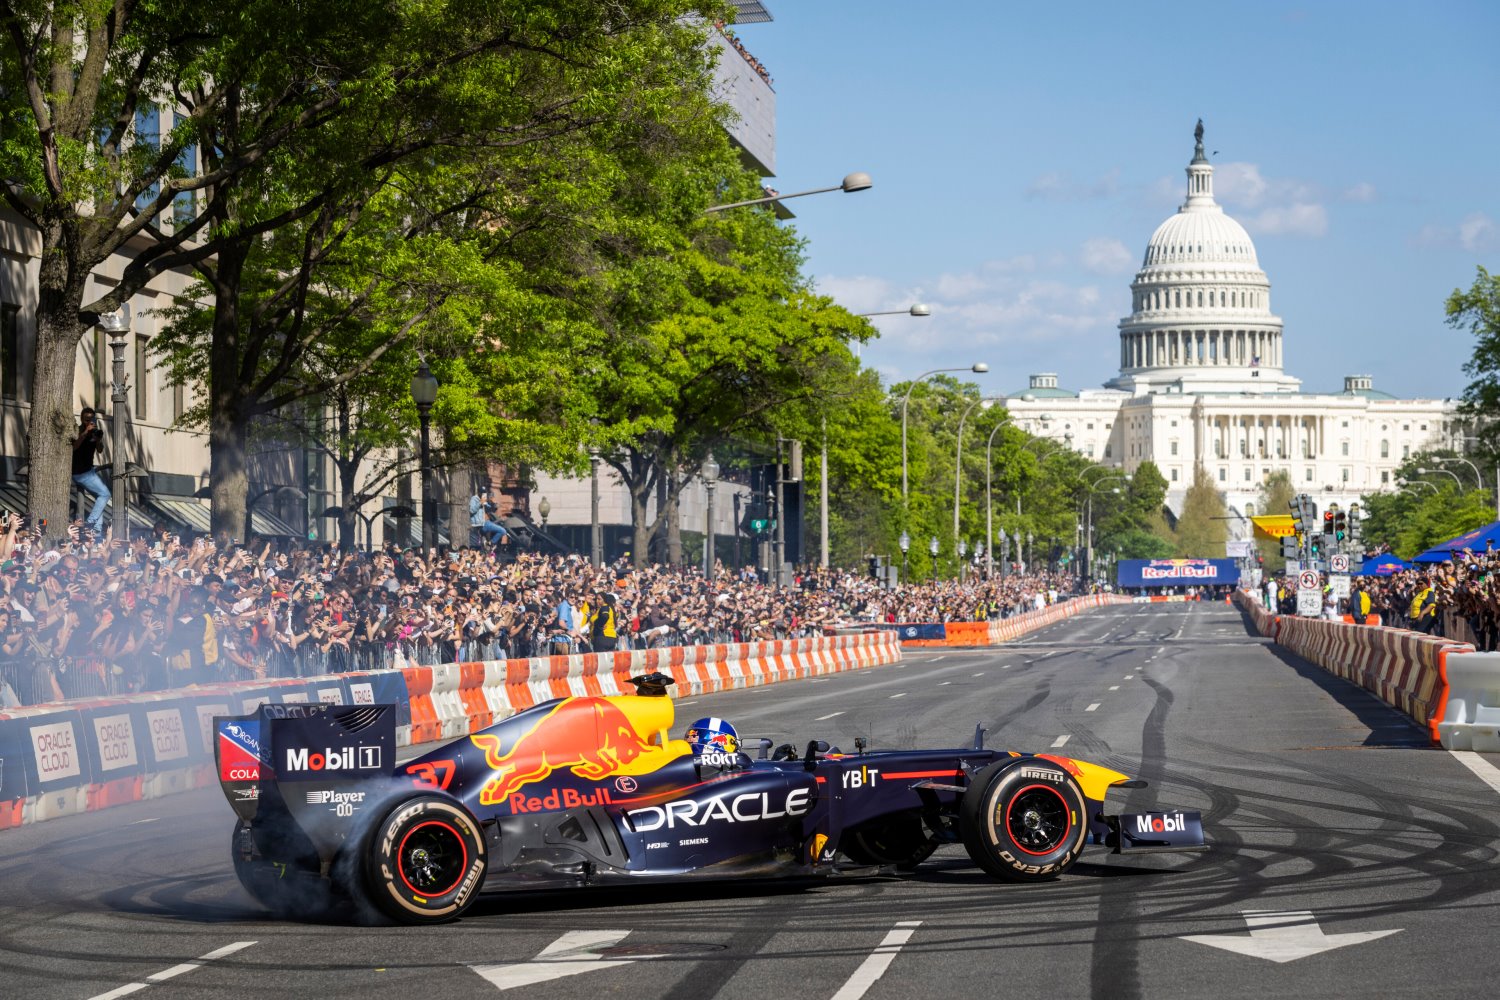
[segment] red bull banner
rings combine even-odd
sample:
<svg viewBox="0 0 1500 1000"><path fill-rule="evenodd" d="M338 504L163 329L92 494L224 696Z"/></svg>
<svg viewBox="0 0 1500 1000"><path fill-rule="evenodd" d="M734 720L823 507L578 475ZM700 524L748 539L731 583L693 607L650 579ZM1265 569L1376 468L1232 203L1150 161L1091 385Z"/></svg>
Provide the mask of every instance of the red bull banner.
<svg viewBox="0 0 1500 1000"><path fill-rule="evenodd" d="M1131 588L1181 586L1238 585L1241 571L1234 559L1177 559L1155 560L1130 559L1117 562L1118 586Z"/></svg>

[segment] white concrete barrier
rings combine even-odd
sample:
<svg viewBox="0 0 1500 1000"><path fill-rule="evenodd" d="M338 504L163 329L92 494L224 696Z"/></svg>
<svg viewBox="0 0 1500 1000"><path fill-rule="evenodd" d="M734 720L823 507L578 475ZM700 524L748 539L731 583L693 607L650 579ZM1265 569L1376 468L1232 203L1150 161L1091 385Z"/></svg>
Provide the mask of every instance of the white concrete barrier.
<svg viewBox="0 0 1500 1000"><path fill-rule="evenodd" d="M1500 754L1500 653L1453 653L1446 657L1447 695L1443 715L1436 727L1441 745L1450 750L1468 750Z"/></svg>

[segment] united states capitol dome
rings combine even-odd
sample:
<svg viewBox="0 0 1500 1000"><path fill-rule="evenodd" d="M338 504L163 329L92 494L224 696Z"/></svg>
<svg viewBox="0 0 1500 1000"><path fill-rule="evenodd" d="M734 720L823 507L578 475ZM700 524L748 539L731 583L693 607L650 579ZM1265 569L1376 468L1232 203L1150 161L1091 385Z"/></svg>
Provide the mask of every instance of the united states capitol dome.
<svg viewBox="0 0 1500 1000"><path fill-rule="evenodd" d="M1177 212L1155 229L1131 286L1131 313L1120 322L1120 374L1107 387L1139 393L1160 391L1263 392L1294 392L1300 383L1282 370L1282 321L1270 311L1270 282L1260 266L1254 244L1244 227L1228 215L1213 198L1213 168L1203 147L1203 125L1197 122L1194 155L1187 167L1187 195Z"/></svg>

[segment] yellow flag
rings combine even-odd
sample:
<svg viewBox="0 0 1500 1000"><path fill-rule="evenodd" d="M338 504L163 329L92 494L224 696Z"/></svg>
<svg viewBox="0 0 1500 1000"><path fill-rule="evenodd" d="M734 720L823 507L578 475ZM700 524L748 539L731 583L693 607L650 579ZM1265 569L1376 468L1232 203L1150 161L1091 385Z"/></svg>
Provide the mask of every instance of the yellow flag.
<svg viewBox="0 0 1500 1000"><path fill-rule="evenodd" d="M1267 515L1255 516L1251 518L1257 533L1273 538L1279 538L1291 536L1296 534L1296 522L1294 517L1289 515Z"/></svg>

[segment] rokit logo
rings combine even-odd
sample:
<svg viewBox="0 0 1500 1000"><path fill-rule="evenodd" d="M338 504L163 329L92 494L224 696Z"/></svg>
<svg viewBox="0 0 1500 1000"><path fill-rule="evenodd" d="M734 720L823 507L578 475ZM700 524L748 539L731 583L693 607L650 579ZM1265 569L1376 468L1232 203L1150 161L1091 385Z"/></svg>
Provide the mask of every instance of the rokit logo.
<svg viewBox="0 0 1500 1000"><path fill-rule="evenodd" d="M862 766L857 770L845 771L841 777L843 789L854 789L875 788L880 774L878 769Z"/></svg>
<svg viewBox="0 0 1500 1000"><path fill-rule="evenodd" d="M626 814L633 829L638 832L651 832L664 828L673 829L680 825L694 827L713 822L754 822L800 816L812 809L812 793L810 789L795 789L782 797L766 792L749 792L734 796L719 796L701 801L676 801L632 811Z"/></svg>
<svg viewBox="0 0 1500 1000"><path fill-rule="evenodd" d="M342 749L327 748L321 753L305 748L289 748L286 752L286 770L291 771L307 771L377 769L381 767L381 747L356 746Z"/></svg>
<svg viewBox="0 0 1500 1000"><path fill-rule="evenodd" d="M306 802L310 805L329 805L338 817L351 817L364 801L366 793L362 791L354 792L341 792L330 790L311 790L306 793Z"/></svg>
<svg viewBox="0 0 1500 1000"><path fill-rule="evenodd" d="M1141 814L1136 816L1136 834L1182 832L1185 828L1185 822L1182 813L1168 815L1159 815Z"/></svg>
<svg viewBox="0 0 1500 1000"><path fill-rule="evenodd" d="M739 757L737 753L716 752L700 753L695 758L695 763L702 767L709 767L721 769L731 769L739 767Z"/></svg>

